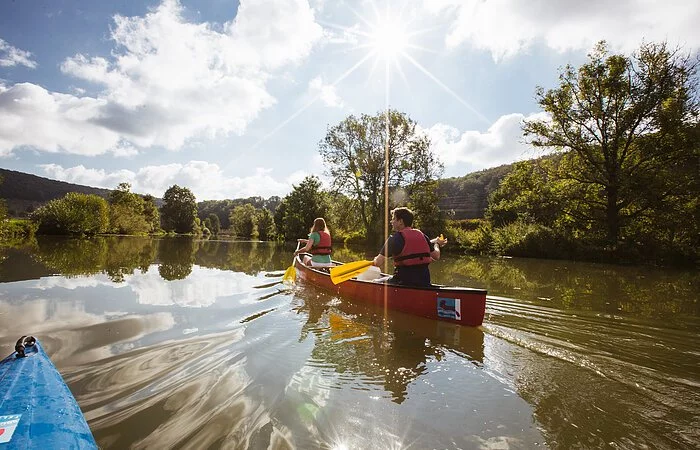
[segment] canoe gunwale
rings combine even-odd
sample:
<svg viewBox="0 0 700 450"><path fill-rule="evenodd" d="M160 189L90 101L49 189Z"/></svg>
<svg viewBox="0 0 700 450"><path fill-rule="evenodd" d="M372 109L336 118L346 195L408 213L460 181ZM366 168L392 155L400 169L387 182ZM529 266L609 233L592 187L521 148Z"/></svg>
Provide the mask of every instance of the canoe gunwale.
<svg viewBox="0 0 700 450"><path fill-rule="evenodd" d="M452 286L433 284L430 286L409 286L387 283L378 283L372 280L359 280L354 278L343 282L344 283L353 283L372 284L378 286L388 286L392 288L404 290L412 290L431 291L445 293L455 292L482 295L486 295L487 293L486 289L471 288L456 286ZM298 265L302 270L306 270L322 276L330 278L330 274L326 271L305 265L302 261L300 253L295 259L295 265ZM336 265L342 265L343 263L332 259L332 263ZM381 276L389 276L390 274L381 273Z"/></svg>

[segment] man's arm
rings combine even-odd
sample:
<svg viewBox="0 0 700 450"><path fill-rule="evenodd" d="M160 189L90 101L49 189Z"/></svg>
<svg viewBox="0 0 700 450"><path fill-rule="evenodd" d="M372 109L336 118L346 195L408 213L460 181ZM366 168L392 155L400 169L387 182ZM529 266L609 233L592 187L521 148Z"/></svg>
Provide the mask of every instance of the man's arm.
<svg viewBox="0 0 700 450"><path fill-rule="evenodd" d="M447 244L447 239L440 239L440 237L431 240L426 236L427 241L428 240L429 244L432 248L430 255L433 260L439 260L441 255L441 246Z"/></svg>
<svg viewBox="0 0 700 450"><path fill-rule="evenodd" d="M386 262L387 256L393 256L394 254L392 247L393 245L393 241L392 236L389 236L385 243L380 252L373 260L373 265L379 267L383 269Z"/></svg>

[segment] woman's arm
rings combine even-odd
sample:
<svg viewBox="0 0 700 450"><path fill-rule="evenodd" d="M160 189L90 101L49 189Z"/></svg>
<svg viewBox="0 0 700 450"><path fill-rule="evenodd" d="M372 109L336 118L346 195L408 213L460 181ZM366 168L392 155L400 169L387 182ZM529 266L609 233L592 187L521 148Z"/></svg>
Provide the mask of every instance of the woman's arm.
<svg viewBox="0 0 700 450"><path fill-rule="evenodd" d="M314 241L311 239L298 239L298 242L302 243L305 242L305 247L301 248L294 253L294 257L295 256L301 253L306 253L310 251L313 245Z"/></svg>

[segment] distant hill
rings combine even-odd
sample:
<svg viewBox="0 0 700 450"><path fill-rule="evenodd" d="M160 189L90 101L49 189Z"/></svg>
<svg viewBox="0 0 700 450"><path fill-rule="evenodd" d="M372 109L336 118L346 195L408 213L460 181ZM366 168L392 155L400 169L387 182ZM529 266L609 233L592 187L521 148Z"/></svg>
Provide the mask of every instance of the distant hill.
<svg viewBox="0 0 700 450"><path fill-rule="evenodd" d="M488 203L488 197L498 186L500 182L512 169L513 165L509 164L468 174L462 177L456 177L439 180L438 191L441 198L438 203L441 210L447 211L450 219L465 219L482 218Z"/></svg>
<svg viewBox="0 0 700 450"><path fill-rule="evenodd" d="M37 208L51 200L61 198L70 192L76 192L98 195L106 199L112 190L80 185L54 180L25 173L4 169L0 169L2 180L0 184L0 198L5 199L10 215L14 217L24 217ZM456 177L439 180L438 188L442 198L438 204L442 210L449 212L451 219L483 218L489 195L498 185L501 179L511 171L513 165L504 165L468 174L462 177ZM253 198L223 201L208 201L198 202L200 216L205 217L210 213L209 209L216 209L219 203L232 202L234 206L244 200L257 200L261 205L274 210L281 199L275 196L267 200L257 197ZM228 222L228 217L222 217L222 225ZM156 205L161 206L163 201L156 198Z"/></svg>
<svg viewBox="0 0 700 450"><path fill-rule="evenodd" d="M97 188L54 180L20 172L0 168L0 176L3 180L0 184L0 198L5 199L10 215L16 217L23 217L38 207L56 198L61 198L70 192L78 192L88 194L94 194L106 198L111 190L107 189Z"/></svg>

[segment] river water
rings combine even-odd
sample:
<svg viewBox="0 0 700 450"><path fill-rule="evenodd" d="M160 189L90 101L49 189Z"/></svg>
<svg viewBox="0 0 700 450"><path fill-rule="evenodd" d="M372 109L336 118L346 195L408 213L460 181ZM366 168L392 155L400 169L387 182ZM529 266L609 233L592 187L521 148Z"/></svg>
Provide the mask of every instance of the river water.
<svg viewBox="0 0 700 450"><path fill-rule="evenodd" d="M294 249L278 243L200 241L184 238L100 238L87 240L43 239L21 248L0 249L0 349L8 355L19 335L34 334L42 343L79 402L101 448L327 448L331 449L442 448L528 449L533 448L697 448L700 437L700 279L697 271L524 259L466 257L447 254L430 268L436 283L489 289L483 327L463 327L356 304L306 285L288 286L280 282ZM335 250L334 258L348 262L369 256L360 250Z"/></svg>

